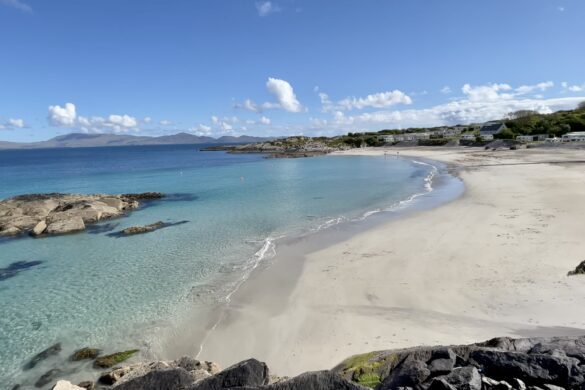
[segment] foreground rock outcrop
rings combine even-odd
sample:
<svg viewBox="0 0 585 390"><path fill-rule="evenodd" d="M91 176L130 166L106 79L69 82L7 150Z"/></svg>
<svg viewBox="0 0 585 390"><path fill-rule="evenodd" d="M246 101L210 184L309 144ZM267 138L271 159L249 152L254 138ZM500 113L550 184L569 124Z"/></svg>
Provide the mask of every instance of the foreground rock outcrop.
<svg viewBox="0 0 585 390"><path fill-rule="evenodd" d="M373 352L351 357L329 371L308 372L293 378L279 378L270 376L267 364L254 359L249 359L222 370L215 364L186 357L170 362L141 363L116 368L101 375L96 388L110 388L120 390L169 390L174 389L207 390L235 389L242 390L361 390L372 388L379 390L537 390L585 389L585 336L577 337L533 338L522 339L498 338L477 344L453 346L421 347Z"/></svg>
<svg viewBox="0 0 585 390"><path fill-rule="evenodd" d="M141 200L153 200L161 198L165 195L159 193L149 192L150 193L113 195L102 194L88 195L51 193L47 194L35 194L18 196L0 201L0 236L11 237L27 234L37 237L47 235L67 234L85 230L87 225L91 225L103 220L119 217L131 210L138 208Z"/></svg>

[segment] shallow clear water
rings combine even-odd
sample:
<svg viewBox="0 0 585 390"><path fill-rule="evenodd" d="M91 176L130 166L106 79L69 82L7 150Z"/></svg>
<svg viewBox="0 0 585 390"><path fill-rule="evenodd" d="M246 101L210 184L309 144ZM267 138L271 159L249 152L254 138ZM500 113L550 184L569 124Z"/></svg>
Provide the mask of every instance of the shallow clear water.
<svg viewBox="0 0 585 390"><path fill-rule="evenodd" d="M0 199L19 194L43 192L116 193L158 191L173 195L171 199L152 203L124 218L102 223L96 231L67 236L32 239L3 240L0 244L0 269L18 261L38 261L42 262L0 282L0 383L14 383L23 376L22 365L30 357L57 341L63 342L64 352L87 345L98 346L108 351L125 347L147 348L143 335L164 326L171 326L179 308L202 297L204 292L217 298L230 292L241 274L262 260L262 248L269 249L267 238L304 233L339 218L355 218L375 209L387 207L424 191L431 167L403 159L376 157L329 157L267 160L258 155L232 155L221 152L199 152L192 146L135 147L17 151L0 151ZM119 230L128 226L148 224L160 220L190 222L143 235L121 238L108 237L108 229ZM37 376L49 367L45 365L26 375Z"/></svg>

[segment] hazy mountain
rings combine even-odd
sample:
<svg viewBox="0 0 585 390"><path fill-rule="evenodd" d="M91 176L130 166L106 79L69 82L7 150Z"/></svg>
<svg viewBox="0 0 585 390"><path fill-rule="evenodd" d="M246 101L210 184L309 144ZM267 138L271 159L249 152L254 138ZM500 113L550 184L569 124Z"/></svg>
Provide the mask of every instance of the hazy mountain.
<svg viewBox="0 0 585 390"><path fill-rule="evenodd" d="M55 137L46 141L27 143L20 143L0 141L0 149L25 149L48 148L87 147L123 146L142 145L161 145L184 144L217 144L240 143L248 143L265 141L274 138L269 138L245 136L233 137L235 136L224 136L216 139L211 137L199 136L183 132L173 135L155 137L111 134L95 134L73 133Z"/></svg>

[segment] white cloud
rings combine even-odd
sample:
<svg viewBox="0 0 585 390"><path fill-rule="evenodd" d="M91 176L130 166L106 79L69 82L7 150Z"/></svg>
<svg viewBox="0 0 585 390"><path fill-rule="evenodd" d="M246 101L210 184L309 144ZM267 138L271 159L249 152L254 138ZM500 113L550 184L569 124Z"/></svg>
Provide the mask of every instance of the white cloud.
<svg viewBox="0 0 585 390"><path fill-rule="evenodd" d="M67 103L62 107L57 105L53 106L49 106L49 113L48 120L50 125L57 127L72 128L76 128L84 132L97 132L112 131L118 133L138 130L138 120L134 117L127 115L121 115L113 114L106 117L95 116L91 117L77 116L76 107L73 103Z"/></svg>
<svg viewBox="0 0 585 390"><path fill-rule="evenodd" d="M568 82L564 81L561 84L561 85L565 91L572 92L580 92L585 91L585 83L584 83L580 85L570 85Z"/></svg>
<svg viewBox="0 0 585 390"><path fill-rule="evenodd" d="M199 124L199 125L193 128L189 129L189 131L195 133L195 135L200 136L210 136L212 133L212 127L203 124Z"/></svg>
<svg viewBox="0 0 585 390"><path fill-rule="evenodd" d="M10 118L12 119L8 119L6 126L8 127L17 128L24 128L25 126L24 120L22 119L14 119Z"/></svg>
<svg viewBox="0 0 585 390"><path fill-rule="evenodd" d="M452 93L452 91L450 87L449 86L445 86L439 91L443 94L448 94Z"/></svg>
<svg viewBox="0 0 585 390"><path fill-rule="evenodd" d="M276 5L274 4L270 1L263 1L261 2L257 2L256 4L256 8L258 12L259 16L264 17L276 12L280 11L280 8Z"/></svg>
<svg viewBox="0 0 585 390"><path fill-rule="evenodd" d="M169 120L161 120L159 123L160 125L165 126L169 126L173 124L173 122Z"/></svg>
<svg viewBox="0 0 585 390"><path fill-rule="evenodd" d="M321 92L318 93L322 106L322 112L343 111L355 109L374 108L383 108L398 104L412 104L412 99L402 91L394 90L367 95L366 97L347 97L344 99L337 102L332 102L328 94Z"/></svg>
<svg viewBox="0 0 585 390"><path fill-rule="evenodd" d="M467 84L462 88L466 96L457 100L434 106L429 108L370 112L354 115L346 115L342 110L333 111L329 119L311 118L312 129L318 131L327 129L334 130L343 126L345 131L352 131L346 127L353 127L357 130L378 130L382 128L397 128L433 126L473 123L479 123L505 117L508 113L520 110L532 110L542 113L550 113L558 110L571 109L585 99L585 97L555 98L548 99L534 97L526 98L522 97L522 93L526 88L519 87L515 89L506 84L490 84L473 87ZM547 89L551 87L548 82L537 84L531 91Z"/></svg>
<svg viewBox="0 0 585 390"><path fill-rule="evenodd" d="M143 122L146 124L150 123L151 121L152 123L152 118L147 116L148 117L143 118Z"/></svg>
<svg viewBox="0 0 585 390"><path fill-rule="evenodd" d="M544 91L553 87L554 87L554 83L551 81L546 81L548 82L543 82L533 85L524 85L519 87L514 90L518 94L525 94L533 92L537 90Z"/></svg>
<svg viewBox="0 0 585 390"><path fill-rule="evenodd" d="M49 106L49 122L52 126L59 127L69 127L74 125L76 121L76 106L72 103L67 103L62 107L57 105L53 106Z"/></svg>
<svg viewBox="0 0 585 390"><path fill-rule="evenodd" d="M18 9L22 11L28 12L32 12L32 8L27 4L19 0L0 0L0 4Z"/></svg>
<svg viewBox="0 0 585 390"><path fill-rule="evenodd" d="M271 120L268 118L264 116L262 116L259 121L260 124L265 125L269 125L271 124Z"/></svg>
<svg viewBox="0 0 585 390"><path fill-rule="evenodd" d="M276 98L279 107L287 111L297 113L303 110L302 106L298 100L290 83L284 80L270 77L266 84L267 90Z"/></svg>
<svg viewBox="0 0 585 390"><path fill-rule="evenodd" d="M236 108L240 108L259 113L267 109L274 109L279 108L290 112L297 113L306 110L298 100L290 83L284 80L270 77L266 83L266 87L269 93L275 97L276 102L266 102L260 105L250 99L246 99L243 103L237 103L233 106Z"/></svg>

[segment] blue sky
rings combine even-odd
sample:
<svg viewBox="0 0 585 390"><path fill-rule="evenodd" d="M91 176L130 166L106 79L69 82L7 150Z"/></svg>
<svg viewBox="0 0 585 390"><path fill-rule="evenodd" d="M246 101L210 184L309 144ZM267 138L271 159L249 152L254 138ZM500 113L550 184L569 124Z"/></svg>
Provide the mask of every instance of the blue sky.
<svg viewBox="0 0 585 390"><path fill-rule="evenodd" d="M187 131L196 134L218 136L229 134L273 135L301 134L326 135L362 130L476 122L497 118L517 109L534 109L544 112L573 107L585 97L585 0L271 0L0 0L0 140L31 141L76 131L158 135Z"/></svg>

